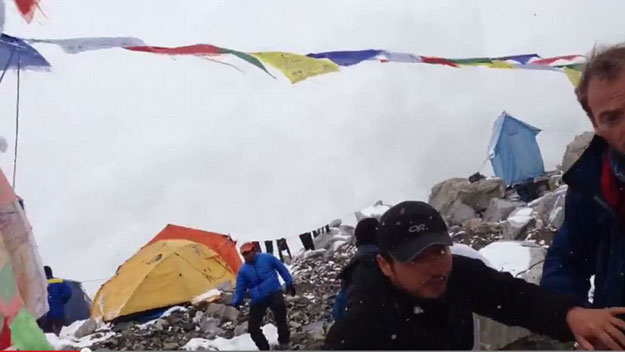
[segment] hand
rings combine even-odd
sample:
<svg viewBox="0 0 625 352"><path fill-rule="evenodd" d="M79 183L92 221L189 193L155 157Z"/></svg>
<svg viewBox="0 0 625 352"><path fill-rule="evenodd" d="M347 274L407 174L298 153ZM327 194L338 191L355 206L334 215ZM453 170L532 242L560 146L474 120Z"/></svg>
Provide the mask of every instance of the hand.
<svg viewBox="0 0 625 352"><path fill-rule="evenodd" d="M296 294L296 290L293 284L289 284L291 285L286 286L286 290L291 296L295 296Z"/></svg>
<svg viewBox="0 0 625 352"><path fill-rule="evenodd" d="M580 347L587 350L593 350L597 347L606 348L614 350L621 350L625 349L625 336L622 331L625 331L625 322L616 317L616 315L625 313L625 307L598 309L588 309L576 307L569 310L566 317L566 321Z"/></svg>
<svg viewBox="0 0 625 352"><path fill-rule="evenodd" d="M240 309L240 304L232 304L232 308L233 307L238 310Z"/></svg>

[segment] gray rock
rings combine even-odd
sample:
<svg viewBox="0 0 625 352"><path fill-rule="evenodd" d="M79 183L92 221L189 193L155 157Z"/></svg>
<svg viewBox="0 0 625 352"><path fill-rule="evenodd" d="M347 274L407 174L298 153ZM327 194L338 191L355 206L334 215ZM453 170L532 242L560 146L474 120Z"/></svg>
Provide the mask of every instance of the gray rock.
<svg viewBox="0 0 625 352"><path fill-rule="evenodd" d="M562 171L565 172L575 163L587 148L590 143L594 137L594 132L585 132L582 134L576 136L572 142L568 144L562 161Z"/></svg>
<svg viewBox="0 0 625 352"><path fill-rule="evenodd" d="M196 311L196 312L192 320L195 324L199 324L199 322L201 322L204 316L204 312L200 311Z"/></svg>
<svg viewBox="0 0 625 352"><path fill-rule="evenodd" d="M239 336L248 332L248 322L244 322L236 326L234 330L234 336Z"/></svg>
<svg viewBox="0 0 625 352"><path fill-rule="evenodd" d="M94 319L88 319L83 322L79 328L75 331L74 336L75 337L79 339L88 335L90 335L95 332L98 328L98 324L96 320Z"/></svg>
<svg viewBox="0 0 625 352"><path fill-rule="evenodd" d="M486 317L478 315L478 319L480 328L480 342L482 350L498 350L507 345L513 342L526 337L532 333L529 330L518 327L512 327L505 325Z"/></svg>
<svg viewBox="0 0 625 352"><path fill-rule="evenodd" d="M506 187L504 182L499 179L486 179L468 185L470 186L460 190L459 195L459 199L464 203L472 207L476 212L481 212L487 209L490 203L490 200L494 198L504 198Z"/></svg>
<svg viewBox="0 0 625 352"><path fill-rule="evenodd" d="M525 206L525 203L519 202L514 202L507 200L503 199L493 198L484 214L482 219L487 222L499 222L505 220L512 212L520 207Z"/></svg>
<svg viewBox="0 0 625 352"><path fill-rule="evenodd" d="M444 215L449 215L454 203L458 200L474 209L477 212L481 212L487 209L492 198L504 198L506 189L505 184L501 179L485 179L471 184L467 179L459 178L454 178L435 185L432 189L429 199L429 203L440 212Z"/></svg>
<svg viewBox="0 0 625 352"><path fill-rule="evenodd" d="M440 212L447 215L450 209L458 198L458 194L461 188L468 186L470 184L468 180L463 178L453 178L440 183L433 186L428 202L431 205Z"/></svg>
<svg viewBox="0 0 625 352"><path fill-rule="evenodd" d="M469 206L457 200L452 206L449 211L448 215L446 219L450 225L458 225L462 224L466 221L474 218L477 216L475 210Z"/></svg>
<svg viewBox="0 0 625 352"><path fill-rule="evenodd" d="M180 346L176 343L173 342L163 343L163 349L165 350L172 351L177 350L182 346Z"/></svg>
<svg viewBox="0 0 625 352"><path fill-rule="evenodd" d="M312 323L303 327L302 331L306 333L314 340L316 340L321 341L325 339L325 336L324 323L321 321L313 323Z"/></svg>
<svg viewBox="0 0 625 352"><path fill-rule="evenodd" d="M206 308L205 312L206 316L222 318L225 312L226 312L227 306L223 304L213 303Z"/></svg>
<svg viewBox="0 0 625 352"><path fill-rule="evenodd" d="M235 308L230 306L226 306L226 308L222 316L222 319L232 322L236 322L238 318L240 313L238 309Z"/></svg>

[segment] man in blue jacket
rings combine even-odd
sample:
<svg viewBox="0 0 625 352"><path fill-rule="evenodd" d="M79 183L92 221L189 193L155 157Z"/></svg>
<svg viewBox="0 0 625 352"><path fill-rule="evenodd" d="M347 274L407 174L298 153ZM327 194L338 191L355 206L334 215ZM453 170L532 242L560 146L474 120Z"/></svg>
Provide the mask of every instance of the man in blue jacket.
<svg viewBox="0 0 625 352"><path fill-rule="evenodd" d="M260 350L269 350L270 346L261 329L262 322L268 307L273 311L278 331L278 340L281 349L287 349L290 337L289 327L287 323L287 315L286 304L276 271L280 274L286 285L286 291L295 296L296 292L294 287L293 280L287 268L273 255L261 253L257 253L253 243L246 243L241 246L240 250L245 262L238 273L235 292L232 305L237 308L241 305L244 296L248 290L251 297L250 313L248 324L248 330L252 339Z"/></svg>
<svg viewBox="0 0 625 352"><path fill-rule="evenodd" d="M589 117L596 135L585 152L563 177L569 187L565 204L565 220L555 237L545 260L541 285L545 289L575 295L581 304L589 306L588 297L590 278L594 275L595 291L592 305L599 308L625 306L625 118L625 46L621 45L593 53L584 70L580 83L575 92L581 105Z"/></svg>
<svg viewBox="0 0 625 352"><path fill-rule="evenodd" d="M65 315L65 304L70 300L72 293L70 286L61 279L53 277L52 269L48 266L44 266L44 270L48 283L47 292L48 290L48 296L49 310L45 317L43 324L43 330L46 332L51 332L58 335L64 325Z"/></svg>

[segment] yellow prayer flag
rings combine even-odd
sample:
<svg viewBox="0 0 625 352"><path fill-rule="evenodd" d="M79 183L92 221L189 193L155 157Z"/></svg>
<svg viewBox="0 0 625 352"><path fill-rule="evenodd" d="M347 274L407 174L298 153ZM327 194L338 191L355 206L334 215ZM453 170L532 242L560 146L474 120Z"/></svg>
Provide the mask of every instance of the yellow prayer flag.
<svg viewBox="0 0 625 352"><path fill-rule="evenodd" d="M293 83L301 81L313 76L339 71L339 66L332 62L326 59L320 59L312 58L302 55L283 52L259 52L250 54L267 64L279 70Z"/></svg>
<svg viewBox="0 0 625 352"><path fill-rule="evenodd" d="M569 67L563 67L564 71L568 78L571 83L576 87L579 85L581 78L582 74L581 71L576 70L568 68Z"/></svg>
<svg viewBox="0 0 625 352"><path fill-rule="evenodd" d="M508 62L501 60L492 60L491 63L487 64L486 66L491 68L508 69L514 69L515 67L516 66Z"/></svg>

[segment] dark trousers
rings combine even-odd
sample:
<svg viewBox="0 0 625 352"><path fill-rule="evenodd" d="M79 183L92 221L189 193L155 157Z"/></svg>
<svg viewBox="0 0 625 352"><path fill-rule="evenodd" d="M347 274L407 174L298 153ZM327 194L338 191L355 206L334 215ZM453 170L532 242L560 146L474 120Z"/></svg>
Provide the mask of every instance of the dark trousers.
<svg viewBox="0 0 625 352"><path fill-rule="evenodd" d="M64 319L63 317L57 318L45 317L45 318L42 323L43 323L42 330L47 333L53 333L58 336L59 336L61 330L64 325Z"/></svg>
<svg viewBox="0 0 625 352"><path fill-rule="evenodd" d="M259 304L251 305L250 309L248 325L248 332L259 350L269 350L269 344L261 329L262 322L266 314L267 308L271 309L274 315L276 321L278 332L278 340L281 344L289 342L290 336L289 327L287 323L287 318L286 303L282 292L278 292L269 297Z"/></svg>

